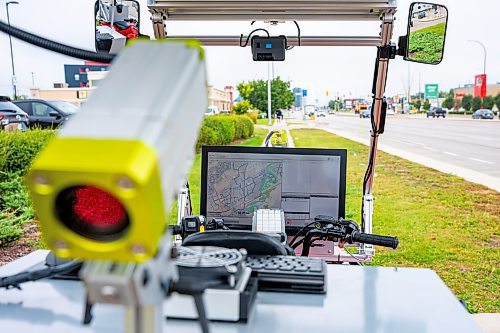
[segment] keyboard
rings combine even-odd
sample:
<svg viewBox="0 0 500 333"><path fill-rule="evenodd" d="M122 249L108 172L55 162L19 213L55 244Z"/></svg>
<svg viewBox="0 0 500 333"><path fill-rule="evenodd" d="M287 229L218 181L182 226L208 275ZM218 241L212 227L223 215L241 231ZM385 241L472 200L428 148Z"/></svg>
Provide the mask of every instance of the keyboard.
<svg viewBox="0 0 500 333"><path fill-rule="evenodd" d="M324 260L317 258L286 256L248 256L246 260L246 266L252 269L253 276L257 277L259 290L264 291L288 292L297 293L307 293L322 294L326 293L326 282L327 268Z"/></svg>

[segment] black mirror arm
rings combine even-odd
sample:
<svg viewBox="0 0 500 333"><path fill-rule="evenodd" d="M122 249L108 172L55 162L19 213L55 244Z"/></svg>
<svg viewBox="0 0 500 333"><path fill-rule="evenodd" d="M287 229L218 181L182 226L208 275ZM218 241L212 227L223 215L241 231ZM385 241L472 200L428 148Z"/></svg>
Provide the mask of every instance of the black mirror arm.
<svg viewBox="0 0 500 333"><path fill-rule="evenodd" d="M404 57L405 60L407 57L407 49L408 41L408 37L407 35L405 36L400 36L398 42L397 56L398 55Z"/></svg>

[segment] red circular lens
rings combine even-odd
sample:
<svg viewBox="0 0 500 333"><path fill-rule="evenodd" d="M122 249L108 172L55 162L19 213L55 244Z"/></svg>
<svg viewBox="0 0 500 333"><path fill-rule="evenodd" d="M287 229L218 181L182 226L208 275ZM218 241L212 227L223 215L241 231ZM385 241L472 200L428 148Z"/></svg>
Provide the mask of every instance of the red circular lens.
<svg viewBox="0 0 500 333"><path fill-rule="evenodd" d="M112 241L121 238L130 225L129 217L125 208L119 200L108 192L93 186L75 186L64 190L57 196L55 209L60 221L67 227L74 232L84 237L100 241Z"/></svg>
<svg viewBox="0 0 500 333"><path fill-rule="evenodd" d="M75 188L75 201L73 205L74 214L84 222L96 227L102 227L107 228L121 223L126 217L126 213L124 208L120 202L114 197L104 191L91 186Z"/></svg>

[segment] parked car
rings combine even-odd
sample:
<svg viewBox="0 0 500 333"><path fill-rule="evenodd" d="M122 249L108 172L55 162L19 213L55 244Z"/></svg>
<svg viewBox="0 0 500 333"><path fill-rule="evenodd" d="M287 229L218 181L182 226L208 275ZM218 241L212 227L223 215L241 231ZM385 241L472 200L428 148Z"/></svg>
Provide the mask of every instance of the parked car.
<svg viewBox="0 0 500 333"><path fill-rule="evenodd" d="M367 110L363 110L360 114L360 118L370 118L371 116L371 109Z"/></svg>
<svg viewBox="0 0 500 333"><path fill-rule="evenodd" d="M29 115L29 126L45 129L54 129L62 125L76 113L79 111L79 108L73 104L65 101L57 100L50 100L31 99L27 100L19 100L12 102L15 104Z"/></svg>
<svg viewBox="0 0 500 333"><path fill-rule="evenodd" d="M427 118L431 117L436 118L436 117L439 118L440 116L444 118L446 117L446 112L443 108L439 107L431 107L427 113Z"/></svg>
<svg viewBox="0 0 500 333"><path fill-rule="evenodd" d="M479 109L472 114L472 118L475 119L493 119L494 117L494 115L492 111L488 109Z"/></svg>
<svg viewBox="0 0 500 333"><path fill-rule="evenodd" d="M29 117L27 113L13 103L11 101L9 97L4 96L0 96L0 130L10 130L8 131L17 130L26 130L29 125Z"/></svg>
<svg viewBox="0 0 500 333"><path fill-rule="evenodd" d="M205 112L205 116L211 116L219 114L220 112L217 106L209 106Z"/></svg>

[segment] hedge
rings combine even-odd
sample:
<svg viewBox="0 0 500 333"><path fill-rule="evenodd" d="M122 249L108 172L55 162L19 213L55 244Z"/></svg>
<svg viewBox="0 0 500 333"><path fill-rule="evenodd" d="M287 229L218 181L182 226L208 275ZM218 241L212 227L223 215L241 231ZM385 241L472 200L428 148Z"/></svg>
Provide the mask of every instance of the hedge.
<svg viewBox="0 0 500 333"><path fill-rule="evenodd" d="M254 125L252 120L248 116L226 115L221 115L217 116L211 116L205 117L201 127L196 149L200 150L203 145L225 145L237 140L246 139L252 136L254 132Z"/></svg>
<svg viewBox="0 0 500 333"><path fill-rule="evenodd" d="M55 135L55 131L49 130L29 130L31 131L9 133L4 131L0 131L0 172L24 174L30 166L33 159L41 149L43 149L49 140Z"/></svg>

